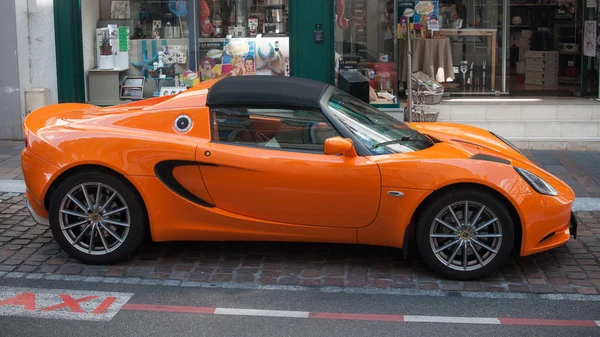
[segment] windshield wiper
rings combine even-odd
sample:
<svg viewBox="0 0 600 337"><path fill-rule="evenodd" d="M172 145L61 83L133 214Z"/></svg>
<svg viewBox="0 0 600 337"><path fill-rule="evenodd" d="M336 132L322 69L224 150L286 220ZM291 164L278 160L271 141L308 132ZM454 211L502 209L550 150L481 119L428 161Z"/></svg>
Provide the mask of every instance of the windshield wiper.
<svg viewBox="0 0 600 337"><path fill-rule="evenodd" d="M402 138L384 142L373 145L371 148L374 149L378 147L397 143L408 142L421 142L424 140L414 139L413 136L418 134L416 133L410 135L402 137Z"/></svg>

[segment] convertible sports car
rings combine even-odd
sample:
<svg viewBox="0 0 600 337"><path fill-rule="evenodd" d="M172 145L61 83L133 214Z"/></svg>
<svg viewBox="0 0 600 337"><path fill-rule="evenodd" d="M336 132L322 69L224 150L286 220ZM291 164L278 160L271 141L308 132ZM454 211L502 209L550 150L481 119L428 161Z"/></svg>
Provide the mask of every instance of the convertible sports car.
<svg viewBox="0 0 600 337"><path fill-rule="evenodd" d="M22 153L22 165L27 191L27 205L37 222L49 225L57 242L70 256L89 264L109 264L131 257L147 233L155 241L202 240L326 242L379 245L405 249L415 244L426 263L436 272L453 279L480 279L501 266L512 252L524 256L560 246L576 234L576 222L572 213L573 192L565 183L535 165L505 139L483 129L448 123L405 124L327 84L299 78L249 76L207 81L180 94L103 108L85 104L62 104L45 107L30 113L24 123L26 146Z"/></svg>

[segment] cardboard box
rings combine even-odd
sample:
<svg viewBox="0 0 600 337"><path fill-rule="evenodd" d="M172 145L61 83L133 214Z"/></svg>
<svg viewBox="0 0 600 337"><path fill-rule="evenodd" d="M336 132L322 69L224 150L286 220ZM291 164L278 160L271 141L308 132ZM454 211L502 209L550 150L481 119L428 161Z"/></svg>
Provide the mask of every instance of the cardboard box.
<svg viewBox="0 0 600 337"><path fill-rule="evenodd" d="M530 39L532 36L533 31L531 30L521 30L521 39Z"/></svg>
<svg viewBox="0 0 600 337"><path fill-rule="evenodd" d="M558 61L558 51L534 51L530 50L526 52L526 57L529 58L539 59L554 60Z"/></svg>
<svg viewBox="0 0 600 337"><path fill-rule="evenodd" d="M533 85L547 87L557 87L558 85L558 81L546 81L539 79L534 79L526 78L525 80L525 84L528 85Z"/></svg>
<svg viewBox="0 0 600 337"><path fill-rule="evenodd" d="M530 50L531 46L531 44L530 39L521 39L518 41L518 45L520 49L529 50Z"/></svg>
<svg viewBox="0 0 600 337"><path fill-rule="evenodd" d="M525 62L517 62L516 65L516 73L519 74L524 74L526 70L526 67Z"/></svg>
<svg viewBox="0 0 600 337"><path fill-rule="evenodd" d="M526 79L538 79L543 80L546 82L558 82L558 73L554 73L550 74L543 72L526 72L525 77L526 75Z"/></svg>
<svg viewBox="0 0 600 337"><path fill-rule="evenodd" d="M554 59L534 58L526 58L525 63L526 61L526 66L533 66L531 65L543 66L558 67L558 59Z"/></svg>
<svg viewBox="0 0 600 337"><path fill-rule="evenodd" d="M529 49L527 48L519 48L519 61L523 61L523 63L526 59L526 54Z"/></svg>
<svg viewBox="0 0 600 337"><path fill-rule="evenodd" d="M554 73L558 74L558 64L554 64L541 65L533 64L525 65L525 72L537 72Z"/></svg>

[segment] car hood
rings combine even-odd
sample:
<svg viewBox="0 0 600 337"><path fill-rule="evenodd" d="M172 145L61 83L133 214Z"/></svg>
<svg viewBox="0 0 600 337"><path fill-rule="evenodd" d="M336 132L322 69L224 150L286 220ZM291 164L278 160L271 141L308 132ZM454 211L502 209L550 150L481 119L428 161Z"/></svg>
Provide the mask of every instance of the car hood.
<svg viewBox="0 0 600 337"><path fill-rule="evenodd" d="M493 156L508 160L512 162L515 161L530 165L536 165L517 150L487 130L472 126L453 123L410 123L409 126L414 129L437 140L444 142L458 148L465 150L469 153Z"/></svg>
<svg viewBox="0 0 600 337"><path fill-rule="evenodd" d="M514 167L522 168L540 177L554 187L560 194L569 198L574 196L573 192L568 185L550 173L539 167L518 151L487 130L471 126L449 123L409 123L410 127L434 139L435 144L427 149L417 151L374 156L369 158L379 165L382 177L382 185L388 187L425 190L435 190L446 185L454 183L471 183L484 184L497 190L503 191L508 195L529 193L533 191L529 185L519 176Z"/></svg>

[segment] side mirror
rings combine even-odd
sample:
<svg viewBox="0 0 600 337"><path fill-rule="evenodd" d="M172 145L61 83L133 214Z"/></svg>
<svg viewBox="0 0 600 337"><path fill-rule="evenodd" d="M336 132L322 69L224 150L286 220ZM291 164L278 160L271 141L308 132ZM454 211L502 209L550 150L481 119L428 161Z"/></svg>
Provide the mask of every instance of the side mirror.
<svg viewBox="0 0 600 337"><path fill-rule="evenodd" d="M351 158L358 157L352 141L349 139L336 136L326 139L324 146L324 153L327 155L334 155L341 154L345 157Z"/></svg>

